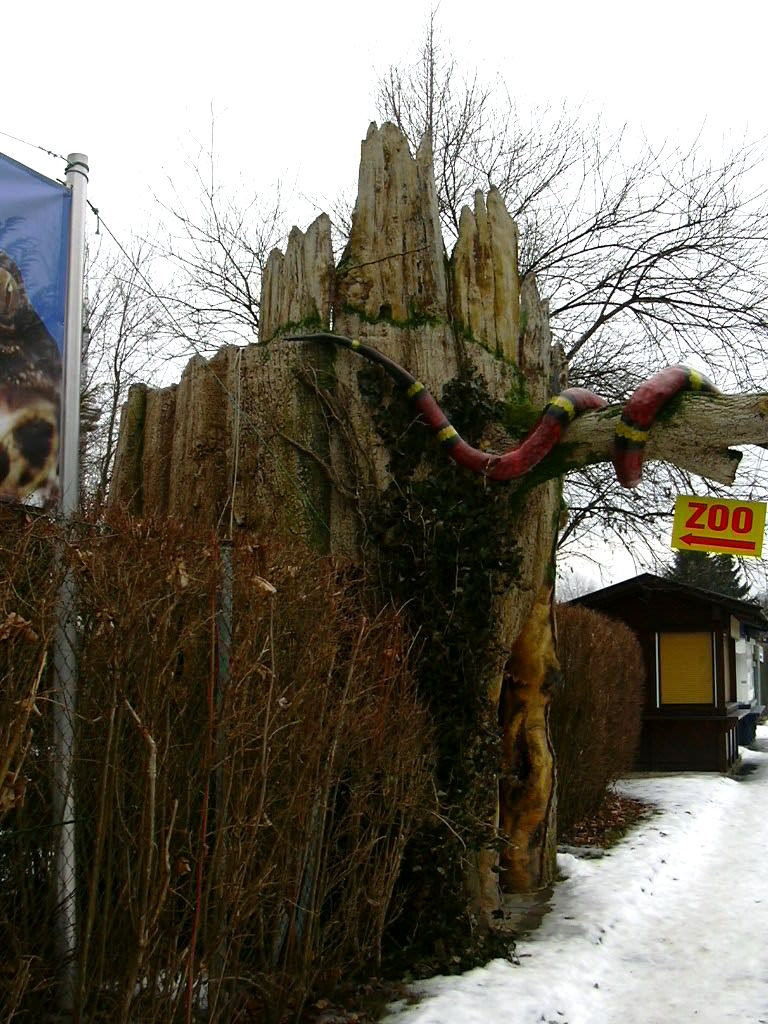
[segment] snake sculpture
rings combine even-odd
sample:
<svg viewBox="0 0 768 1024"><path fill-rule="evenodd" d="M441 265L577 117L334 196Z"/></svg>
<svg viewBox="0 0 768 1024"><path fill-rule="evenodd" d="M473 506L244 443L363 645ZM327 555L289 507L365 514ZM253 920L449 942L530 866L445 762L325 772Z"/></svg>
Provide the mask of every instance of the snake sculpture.
<svg viewBox="0 0 768 1024"><path fill-rule="evenodd" d="M490 453L476 449L463 440L427 389L405 369L382 353L358 340L331 333L286 336L287 341L315 341L328 342L353 351L381 367L405 393L444 447L449 457L461 466L495 481L506 481L521 477L535 467L557 444L570 423L584 411L605 408L608 403L601 397L586 389L575 387L566 389L549 401L536 425L518 446L502 454ZM624 406L614 437L613 461L618 480L625 488L634 488L640 482L645 445L651 428L660 411L676 396L685 391L720 394L714 384L698 371L682 365L674 365L656 373L637 388Z"/></svg>

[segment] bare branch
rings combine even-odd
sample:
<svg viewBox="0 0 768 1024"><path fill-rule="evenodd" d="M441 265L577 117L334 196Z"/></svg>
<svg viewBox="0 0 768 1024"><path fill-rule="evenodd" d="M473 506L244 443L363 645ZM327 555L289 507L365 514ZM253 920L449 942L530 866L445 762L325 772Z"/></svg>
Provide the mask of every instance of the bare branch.
<svg viewBox="0 0 768 1024"><path fill-rule="evenodd" d="M764 390L768 381L764 354L768 340L768 201L756 169L763 166L765 141L740 143L717 161L706 158L700 137L687 144L638 143L624 130L610 132L599 120L591 124L565 110L533 110L525 117L504 88L459 69L431 16L414 64L391 67L381 81L378 98L380 116L397 122L415 149L426 126L428 108L424 84L431 79L433 95L441 97L431 116L439 208L446 240L455 239L462 205L472 203L474 191L496 185L520 231L520 273L535 276L540 293L549 299L552 338L567 352L569 380L619 403L643 379L669 363L689 362L708 373L718 385L748 391ZM599 464L566 479L566 496L572 511L566 545L594 530L599 536L652 545L659 525L669 514L668 494L686 483L681 471L669 466L648 472L654 486L643 486L643 501L620 489ZM739 487L759 489L753 462Z"/></svg>
<svg viewBox="0 0 768 1024"><path fill-rule="evenodd" d="M757 445L768 447L768 393L752 395L718 396L698 396L686 399L674 416L663 420L654 426L646 450L648 460L658 459L672 464L685 471L728 485L733 483L743 455L731 446ZM611 460L618 409L610 408L596 413L588 413L578 418L569 429L565 443L567 450L565 461L568 468L575 469Z"/></svg>

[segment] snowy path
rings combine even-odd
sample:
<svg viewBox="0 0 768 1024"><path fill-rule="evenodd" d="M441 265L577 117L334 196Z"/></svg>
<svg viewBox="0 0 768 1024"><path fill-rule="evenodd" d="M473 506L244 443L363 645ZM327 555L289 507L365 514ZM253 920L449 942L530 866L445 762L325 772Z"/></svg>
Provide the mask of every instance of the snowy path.
<svg viewBox="0 0 768 1024"><path fill-rule="evenodd" d="M550 913L532 936L518 944L519 967L500 960L457 978L436 978L418 985L427 995L418 1006L395 1008L386 1024L675 1024L768 1024L768 801L768 728L760 727L755 750L742 750L744 766L752 771L739 781L709 774L685 774L632 780L622 785L623 791L658 805L660 811L603 859L587 861L561 854L559 864L567 880L557 886Z"/></svg>

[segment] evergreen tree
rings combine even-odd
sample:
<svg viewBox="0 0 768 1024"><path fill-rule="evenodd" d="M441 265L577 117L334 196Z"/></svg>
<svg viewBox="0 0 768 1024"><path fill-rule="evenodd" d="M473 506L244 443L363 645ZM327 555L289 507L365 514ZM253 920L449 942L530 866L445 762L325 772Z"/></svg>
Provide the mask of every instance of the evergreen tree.
<svg viewBox="0 0 768 1024"><path fill-rule="evenodd" d="M714 554L706 552L676 550L673 561L664 574L667 579L740 600L748 600L750 595L749 585L743 579L740 567L731 554Z"/></svg>

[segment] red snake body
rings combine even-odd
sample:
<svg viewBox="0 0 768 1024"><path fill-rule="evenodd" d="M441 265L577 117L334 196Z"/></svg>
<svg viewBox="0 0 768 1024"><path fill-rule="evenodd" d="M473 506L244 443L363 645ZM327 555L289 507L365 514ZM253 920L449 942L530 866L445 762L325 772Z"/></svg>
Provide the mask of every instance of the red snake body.
<svg viewBox="0 0 768 1024"><path fill-rule="evenodd" d="M694 369L681 365L676 365L665 368L641 384L632 394L622 410L622 415L615 432L613 461L618 480L626 488L635 488L641 479L644 449L651 427L659 413L674 397L685 391L719 394L719 389L705 376Z"/></svg>
<svg viewBox="0 0 768 1024"><path fill-rule="evenodd" d="M541 417L526 438L516 447L502 454L485 452L473 447L461 438L431 394L404 368L374 348L345 336L328 333L287 336L287 341L325 341L350 350L381 366L407 396L453 460L461 466L495 481L505 481L521 477L535 467L560 441L564 432L575 417L588 410L606 408L607 401L588 390L574 387L566 389L547 403ZM648 379L635 390L625 405L615 434L613 460L617 478L624 487L633 488L640 482L645 444L651 427L659 412L675 397L683 391L719 393L714 384L697 371L681 365L666 368Z"/></svg>

